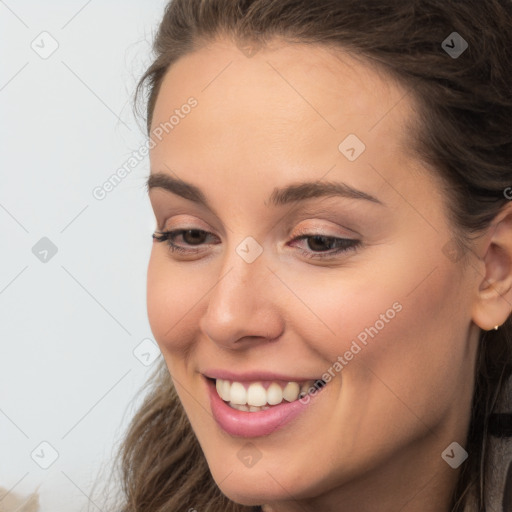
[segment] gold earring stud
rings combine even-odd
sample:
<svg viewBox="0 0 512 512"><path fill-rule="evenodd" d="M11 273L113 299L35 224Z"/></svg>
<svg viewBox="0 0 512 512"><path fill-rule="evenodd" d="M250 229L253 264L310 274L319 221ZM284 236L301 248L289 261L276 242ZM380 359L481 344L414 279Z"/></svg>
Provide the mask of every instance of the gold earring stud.
<svg viewBox="0 0 512 512"><path fill-rule="evenodd" d="M498 327L500 326L496 325L494 326L494 330L498 330Z"/></svg>

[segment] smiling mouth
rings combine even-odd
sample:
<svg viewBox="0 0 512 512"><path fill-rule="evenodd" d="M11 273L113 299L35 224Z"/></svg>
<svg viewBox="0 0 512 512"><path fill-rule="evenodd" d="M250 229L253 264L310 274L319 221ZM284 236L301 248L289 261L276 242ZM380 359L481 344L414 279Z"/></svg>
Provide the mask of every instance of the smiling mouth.
<svg viewBox="0 0 512 512"><path fill-rule="evenodd" d="M317 392L324 387L327 383L321 379L312 380L297 382L299 381L265 381L243 382L221 379L206 378L214 383L217 393L222 400L228 404L231 408L246 412L260 412L279 405L283 403L287 403L301 400L307 395Z"/></svg>

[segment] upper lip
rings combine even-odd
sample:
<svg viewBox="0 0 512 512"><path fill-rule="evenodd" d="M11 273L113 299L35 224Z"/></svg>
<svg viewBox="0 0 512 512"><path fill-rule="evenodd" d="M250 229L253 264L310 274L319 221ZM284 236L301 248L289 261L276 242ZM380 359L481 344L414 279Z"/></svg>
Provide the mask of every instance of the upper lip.
<svg viewBox="0 0 512 512"><path fill-rule="evenodd" d="M313 380L321 380L320 377L312 377L294 376L259 370L248 371L243 373L237 373L229 370L217 369L209 369L201 372L207 378L227 380L239 382L272 381L278 380L285 381L303 382Z"/></svg>

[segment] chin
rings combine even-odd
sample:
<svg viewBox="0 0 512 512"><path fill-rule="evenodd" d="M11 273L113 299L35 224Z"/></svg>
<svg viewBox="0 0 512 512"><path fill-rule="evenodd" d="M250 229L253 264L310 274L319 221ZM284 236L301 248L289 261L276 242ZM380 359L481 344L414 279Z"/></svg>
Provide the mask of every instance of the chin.
<svg viewBox="0 0 512 512"><path fill-rule="evenodd" d="M273 502L282 501L286 499L286 495L281 487L281 493L276 495L268 492L270 490L261 488L260 484L255 483L254 487L246 482L239 485L233 485L233 483L229 483L223 482L219 487L223 494L232 501L238 504L246 506L260 506L263 504Z"/></svg>
<svg viewBox="0 0 512 512"><path fill-rule="evenodd" d="M289 501L291 496L296 499L300 499L308 497L312 491L310 487L311 481L309 478L306 488L306 483L297 478L292 475L287 475L281 472L278 476L274 477L262 467L262 469L250 468L238 471L235 470L227 476L223 473L218 480L215 478L218 486L224 495L234 502L247 506L256 506L268 503Z"/></svg>

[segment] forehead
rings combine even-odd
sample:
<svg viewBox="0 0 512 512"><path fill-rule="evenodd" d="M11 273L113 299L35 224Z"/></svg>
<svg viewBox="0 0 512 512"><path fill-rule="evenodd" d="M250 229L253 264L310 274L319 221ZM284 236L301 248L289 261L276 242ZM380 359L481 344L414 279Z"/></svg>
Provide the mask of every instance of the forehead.
<svg viewBox="0 0 512 512"><path fill-rule="evenodd" d="M234 44L224 40L219 40L183 57L171 66L163 80L155 106L151 130L163 125L192 97L197 100L197 106L188 114L181 113L179 122L166 132L150 154L152 167L161 171L170 166L189 175L193 172L199 182L223 182L227 179L239 179L246 183L270 181L275 184L289 182L291 177L298 179L334 179L341 174L361 186L382 186L384 182L369 165L385 171L391 181L404 178L389 175L394 169L415 167L407 154L409 130L406 124L413 119L412 99L405 88L377 68L346 52L316 45L288 44L276 40L249 57ZM360 145L356 150L364 150L356 161L350 161L342 151L345 139Z"/></svg>
<svg viewBox="0 0 512 512"><path fill-rule="evenodd" d="M387 113L386 107L402 103L395 116L404 113L411 98L402 101L407 90L373 64L345 51L318 45L292 44L279 40L272 41L255 53L253 57L248 57L234 44L222 39L204 45L200 49L181 58L170 67L162 82L154 112L153 126L166 120L166 114L174 108L177 102L193 93L202 96L203 104L212 112L221 110L225 115L230 115L233 99L237 101L236 108L240 113L242 108L260 118L272 112L274 118L286 114L286 118L293 119L293 112L297 114L296 118L317 116L331 129L355 128L359 118L363 119L362 128L369 129Z"/></svg>

